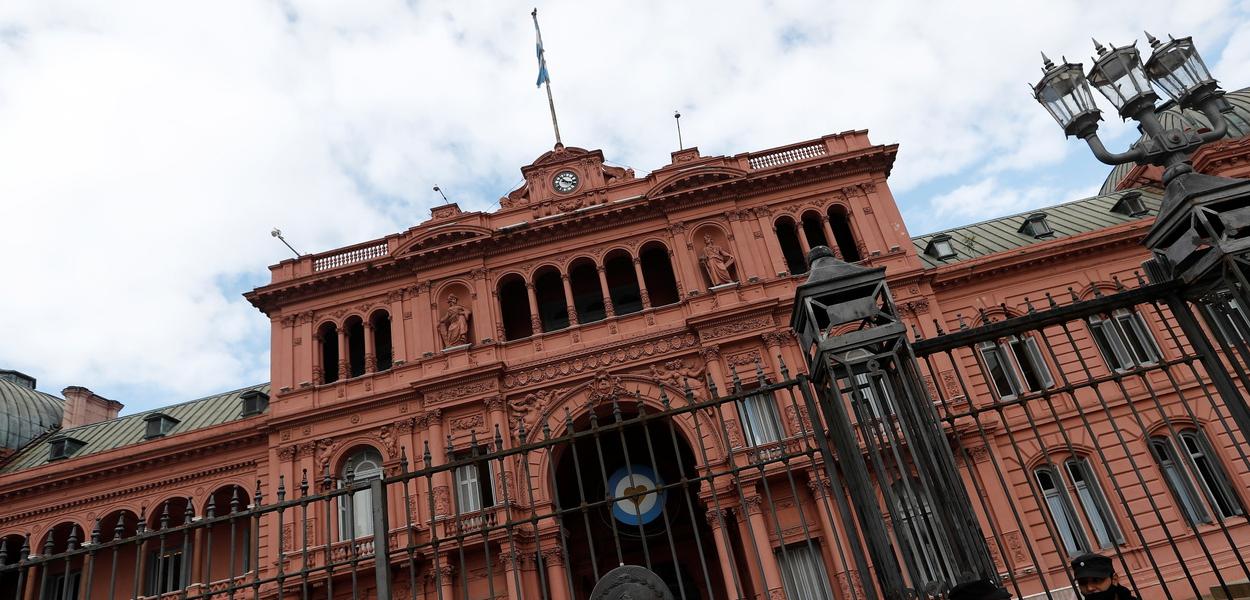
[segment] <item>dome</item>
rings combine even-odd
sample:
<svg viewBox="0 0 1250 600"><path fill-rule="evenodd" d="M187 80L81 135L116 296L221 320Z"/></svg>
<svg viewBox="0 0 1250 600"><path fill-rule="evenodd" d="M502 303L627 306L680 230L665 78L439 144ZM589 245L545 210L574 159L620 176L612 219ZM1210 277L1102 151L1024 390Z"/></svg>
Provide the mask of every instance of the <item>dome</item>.
<svg viewBox="0 0 1250 600"><path fill-rule="evenodd" d="M1225 97L1233 109L1223 114L1228 122L1228 130L1225 139L1235 139L1250 135L1250 88L1243 89L1227 93ZM1184 129L1210 129L1210 123L1201 112L1190 109L1182 109L1170 101L1163 104L1157 115L1165 129L1179 128ZM1100 195L1116 191L1117 187L1136 165L1131 162L1113 168L1102 185ZM1142 141L1143 137L1133 144L1134 146Z"/></svg>
<svg viewBox="0 0 1250 600"><path fill-rule="evenodd" d="M33 379L30 386L24 384L20 379L0 378L0 455L6 449L14 450L22 447L34 439L52 429L61 425L63 410L63 401L56 397L33 389Z"/></svg>

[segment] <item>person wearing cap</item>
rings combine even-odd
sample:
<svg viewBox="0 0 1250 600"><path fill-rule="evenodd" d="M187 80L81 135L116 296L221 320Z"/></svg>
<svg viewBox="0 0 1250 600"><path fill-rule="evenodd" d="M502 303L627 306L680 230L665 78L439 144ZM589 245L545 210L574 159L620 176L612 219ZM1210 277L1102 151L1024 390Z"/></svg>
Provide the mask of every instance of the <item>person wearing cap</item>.
<svg viewBox="0 0 1250 600"><path fill-rule="evenodd" d="M1071 566L1078 590L1086 600L1137 600L1129 589L1119 584L1118 577L1114 571L1111 559L1105 556L1091 553L1079 556L1072 560Z"/></svg>
<svg viewBox="0 0 1250 600"><path fill-rule="evenodd" d="M1011 594L1004 588L999 586L987 579L979 579L958 584L949 591L947 600L1010 600Z"/></svg>

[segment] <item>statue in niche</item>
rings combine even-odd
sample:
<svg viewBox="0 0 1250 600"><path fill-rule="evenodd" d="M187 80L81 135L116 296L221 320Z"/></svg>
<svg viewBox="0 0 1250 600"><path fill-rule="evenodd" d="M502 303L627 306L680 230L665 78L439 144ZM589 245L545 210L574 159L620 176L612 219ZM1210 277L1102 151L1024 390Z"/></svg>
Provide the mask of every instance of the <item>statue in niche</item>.
<svg viewBox="0 0 1250 600"><path fill-rule="evenodd" d="M447 309L439 321L438 330L444 348L468 344L468 323L471 318L471 311L466 307L460 305L456 294L451 294L447 300Z"/></svg>
<svg viewBox="0 0 1250 600"><path fill-rule="evenodd" d="M731 283L735 281L730 269L734 267L736 261L732 254L719 246L709 233L703 236L704 241L703 260L710 279L713 286Z"/></svg>

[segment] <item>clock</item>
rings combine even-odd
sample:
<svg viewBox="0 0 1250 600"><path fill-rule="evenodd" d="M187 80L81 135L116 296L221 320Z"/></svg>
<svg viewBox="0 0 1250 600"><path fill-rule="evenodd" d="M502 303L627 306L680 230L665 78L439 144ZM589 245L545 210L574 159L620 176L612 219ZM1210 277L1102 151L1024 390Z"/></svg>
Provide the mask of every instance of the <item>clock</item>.
<svg viewBox="0 0 1250 600"><path fill-rule="evenodd" d="M556 191L562 193L568 193L574 190L578 187L580 181L578 175L572 171L567 170L557 173L553 179L553 186Z"/></svg>

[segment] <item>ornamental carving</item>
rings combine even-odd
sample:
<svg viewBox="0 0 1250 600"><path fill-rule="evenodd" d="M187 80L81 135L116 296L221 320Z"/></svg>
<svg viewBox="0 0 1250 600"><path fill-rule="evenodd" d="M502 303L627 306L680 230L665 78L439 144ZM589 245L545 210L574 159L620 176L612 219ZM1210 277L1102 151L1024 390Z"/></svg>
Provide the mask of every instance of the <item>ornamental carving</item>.
<svg viewBox="0 0 1250 600"><path fill-rule="evenodd" d="M496 390L496 384L494 379L488 379L464 384L440 392L435 395L435 401L440 403L454 401L469 396Z"/></svg>
<svg viewBox="0 0 1250 600"><path fill-rule="evenodd" d="M762 508L762 497L758 495L752 495L743 497L743 503L748 515L761 514Z"/></svg>
<svg viewBox="0 0 1250 600"><path fill-rule="evenodd" d="M402 300L403 296L403 289L396 289L398 290L393 290L387 293L386 300L387 304L393 304Z"/></svg>
<svg viewBox="0 0 1250 600"><path fill-rule="evenodd" d="M712 508L707 510L705 515L708 525L714 529L721 527L728 522L731 514L728 509L718 508Z"/></svg>
<svg viewBox="0 0 1250 600"><path fill-rule="evenodd" d="M1028 558L1025 552L1024 545L1019 531L1012 531L1006 533L1004 537L1007 543L1008 548L1013 561L1017 567L1029 564Z"/></svg>
<svg viewBox="0 0 1250 600"><path fill-rule="evenodd" d="M320 473L324 474L329 472L329 464L338 442L332 439L321 439L316 441L316 453L319 458L318 464Z"/></svg>
<svg viewBox="0 0 1250 600"><path fill-rule="evenodd" d="M743 440L737 420L731 419L724 422L725 430L730 443L730 448L739 448L743 447Z"/></svg>
<svg viewBox="0 0 1250 600"><path fill-rule="evenodd" d="M447 306L437 325L437 330L442 342L442 349L468 344L469 323L472 318L472 312L466 307L459 304L459 297L455 294L450 294L446 300Z"/></svg>
<svg viewBox="0 0 1250 600"><path fill-rule="evenodd" d="M793 432L813 432L814 430L808 411L805 407L794 405L788 405L786 409L787 420Z"/></svg>
<svg viewBox="0 0 1250 600"><path fill-rule="evenodd" d="M293 327L296 323L297 319L297 315L288 315L281 317L280 321L283 327L288 328Z"/></svg>
<svg viewBox="0 0 1250 600"><path fill-rule="evenodd" d="M766 332L760 335L768 348L777 348L793 339L793 332L789 330Z"/></svg>
<svg viewBox="0 0 1250 600"><path fill-rule="evenodd" d="M601 370L596 373L595 379L590 383L590 391L588 399L590 405L594 405L611 402L617 399L621 394L628 394L622 385L619 376L611 375L605 370Z"/></svg>
<svg viewBox="0 0 1250 600"><path fill-rule="evenodd" d="M278 454L279 459L285 462L291 461L296 457L297 448L294 444L289 446L279 447Z"/></svg>
<svg viewBox="0 0 1250 600"><path fill-rule="evenodd" d="M713 340L731 336L742 333L762 329L775 327L772 317L768 315L762 315L719 324L700 330L699 335L705 341Z"/></svg>
<svg viewBox="0 0 1250 600"><path fill-rule="evenodd" d="M387 424L378 429L378 437L382 444L387 454L387 458L393 460L399 458L400 454L399 449L399 432L396 424Z"/></svg>
<svg viewBox="0 0 1250 600"><path fill-rule="evenodd" d="M665 362L661 367L654 364L649 366L647 375L658 383L666 384L678 390L683 390L688 387L695 390L700 389L703 383L704 367L700 366L687 366L680 358Z"/></svg>
<svg viewBox="0 0 1250 600"><path fill-rule="evenodd" d="M826 478L814 476L808 479L807 484L812 494L816 499L820 499L830 495L832 489L830 480Z"/></svg>
<svg viewBox="0 0 1250 600"><path fill-rule="evenodd" d="M699 341L694 334L684 333L669 337L618 347L614 349L604 349L588 354L538 366L516 369L504 378L504 387L509 388L525 386L552 379L584 373L646 357L661 355L697 346Z"/></svg>
<svg viewBox="0 0 1250 600"><path fill-rule="evenodd" d="M727 366L731 368L745 366L753 366L761 361L762 358L759 349L750 350L729 355L726 359Z"/></svg>
<svg viewBox="0 0 1250 600"><path fill-rule="evenodd" d="M737 280L734 274L736 260L734 256L715 242L710 234L704 234L703 239L704 246L700 261L704 266L713 286L728 284Z"/></svg>
<svg viewBox="0 0 1250 600"><path fill-rule="evenodd" d="M459 418L452 420L451 426L454 431L470 430L479 428L483 426L485 422L484 416L480 413L471 416Z"/></svg>
<svg viewBox="0 0 1250 600"><path fill-rule="evenodd" d="M298 445L298 449L297 456L301 458L305 458L314 456L316 447L316 442L306 442Z"/></svg>
<svg viewBox="0 0 1250 600"><path fill-rule="evenodd" d="M553 400L557 395L557 391L548 389L535 391L521 396L516 396L509 399L508 404L511 414L509 418L510 428L515 434L518 440L524 441L520 433L522 424L528 432L536 426L534 420Z"/></svg>
<svg viewBox="0 0 1250 600"><path fill-rule="evenodd" d="M314 318L314 314L312 310L299 313L299 324L309 324L313 322Z"/></svg>
<svg viewBox="0 0 1250 600"><path fill-rule="evenodd" d="M449 491L448 486L438 486L433 489L432 493L434 500L434 508L435 514L441 516L450 514L451 510Z"/></svg>
<svg viewBox="0 0 1250 600"><path fill-rule="evenodd" d="M565 564L564 557L560 547L550 547L548 548L544 548L541 553L543 559L548 565L561 566Z"/></svg>

